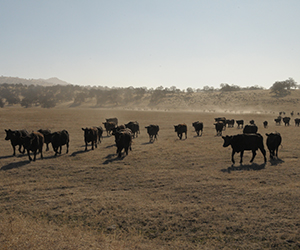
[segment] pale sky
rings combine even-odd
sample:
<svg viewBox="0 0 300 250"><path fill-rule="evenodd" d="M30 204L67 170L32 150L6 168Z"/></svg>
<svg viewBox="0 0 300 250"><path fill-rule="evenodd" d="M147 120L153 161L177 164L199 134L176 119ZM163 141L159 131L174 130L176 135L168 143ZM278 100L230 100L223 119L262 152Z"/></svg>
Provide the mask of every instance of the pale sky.
<svg viewBox="0 0 300 250"><path fill-rule="evenodd" d="M282 81L291 77L300 84L300 0L294 0L162 0L12 0L0 0L0 75L31 79L57 77L72 84L115 87L140 87L155 88L159 86L168 87L175 86L181 89L209 86L217 88L223 83L238 85L243 87L257 85L268 88L276 81Z"/></svg>

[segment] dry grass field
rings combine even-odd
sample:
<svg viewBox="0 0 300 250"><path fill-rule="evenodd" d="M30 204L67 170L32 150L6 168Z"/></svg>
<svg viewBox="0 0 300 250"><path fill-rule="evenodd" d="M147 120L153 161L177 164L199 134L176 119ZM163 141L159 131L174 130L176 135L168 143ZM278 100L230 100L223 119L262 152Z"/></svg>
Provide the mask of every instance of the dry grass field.
<svg viewBox="0 0 300 250"><path fill-rule="evenodd" d="M0 197L0 249L214 249L300 249L300 169L299 164L300 150L300 127L295 127L293 120L290 127L275 126L274 118L278 115L270 112L264 114L252 113L235 113L151 111L110 110L93 108L56 108L50 109L34 108L6 107L0 110ZM214 117L223 116L232 119L244 119L247 124L253 118L266 141L265 133L278 131L282 134L283 141L279 151L279 159L270 161L268 152L268 161L264 165L262 156L259 150L253 164L249 163L251 155L248 150L244 155L244 164L231 165L231 148L222 148L223 140L215 135ZM62 155L55 157L52 148L44 154L43 161L38 154L36 162L29 162L27 155L16 154L13 158L10 142L4 140L7 128L34 130L47 127L53 131L65 129L70 133L70 149L68 155L64 145ZM99 126L108 117L118 117L120 125L132 121L138 121L141 129L139 137L135 138L129 155L118 159L113 136L104 136L102 143L94 150L84 151L84 144L82 127ZM150 124L158 124L160 128L158 140L150 144L145 127ZM174 131L173 125L185 122L188 126L188 139L179 140ZM204 123L203 136L197 137L191 124L198 120ZM234 135L242 132L235 127L224 130L223 135ZM265 129L262 124L265 119L269 122L269 127ZM235 154L235 160L239 163L239 155Z"/></svg>

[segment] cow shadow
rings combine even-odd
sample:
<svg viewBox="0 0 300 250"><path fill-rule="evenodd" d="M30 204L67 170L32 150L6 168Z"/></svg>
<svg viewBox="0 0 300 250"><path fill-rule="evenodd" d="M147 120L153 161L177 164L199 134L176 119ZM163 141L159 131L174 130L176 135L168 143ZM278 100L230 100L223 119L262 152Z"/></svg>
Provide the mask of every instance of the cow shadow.
<svg viewBox="0 0 300 250"><path fill-rule="evenodd" d="M266 165L266 163L260 164L253 163L251 164L246 164L248 165L241 164L238 166L234 166L232 165L226 169L222 169L221 171L223 172L230 173L233 171L252 171L250 170L258 171L264 169Z"/></svg>
<svg viewBox="0 0 300 250"><path fill-rule="evenodd" d="M117 154L110 154L105 157L107 159L102 163L104 164L108 164L116 161L120 161L124 159L126 155L127 154L124 154L120 157L119 158Z"/></svg>
<svg viewBox="0 0 300 250"><path fill-rule="evenodd" d="M113 145L109 145L104 148L111 148L116 146L116 144L111 144Z"/></svg>
<svg viewBox="0 0 300 250"><path fill-rule="evenodd" d="M270 159L269 161L271 165L271 166L275 166L280 164L285 162L279 158L273 158L275 159Z"/></svg>
<svg viewBox="0 0 300 250"><path fill-rule="evenodd" d="M154 141L151 141L147 142L141 143L141 145L149 145L154 143Z"/></svg>
<svg viewBox="0 0 300 250"><path fill-rule="evenodd" d="M0 156L0 160L3 159L5 159L14 157L16 157L12 155L9 155L5 156Z"/></svg>
<svg viewBox="0 0 300 250"><path fill-rule="evenodd" d="M18 168L22 167L30 163L30 161L28 160L24 161L10 163L6 165L2 166L0 170L6 171L7 170Z"/></svg>
<svg viewBox="0 0 300 250"><path fill-rule="evenodd" d="M70 154L71 157L73 157L79 154L85 153L89 151L90 150L84 151L86 150L79 150L77 151L76 151Z"/></svg>

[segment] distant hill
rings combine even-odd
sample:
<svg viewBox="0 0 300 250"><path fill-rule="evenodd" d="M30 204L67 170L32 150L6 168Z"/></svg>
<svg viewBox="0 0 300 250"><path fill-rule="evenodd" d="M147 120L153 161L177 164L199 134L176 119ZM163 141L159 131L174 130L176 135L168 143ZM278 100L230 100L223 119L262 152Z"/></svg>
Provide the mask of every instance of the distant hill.
<svg viewBox="0 0 300 250"><path fill-rule="evenodd" d="M9 84L17 84L21 83L25 85L40 85L44 86L59 85L67 85L71 83L66 82L55 77L54 77L47 79L27 79L15 77L11 77L1 76L0 79L0 84L6 83Z"/></svg>

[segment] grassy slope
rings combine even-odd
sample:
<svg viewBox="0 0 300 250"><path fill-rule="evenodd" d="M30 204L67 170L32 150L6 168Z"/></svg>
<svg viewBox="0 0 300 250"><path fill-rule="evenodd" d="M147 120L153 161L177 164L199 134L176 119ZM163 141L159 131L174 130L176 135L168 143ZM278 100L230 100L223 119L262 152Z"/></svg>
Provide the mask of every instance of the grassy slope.
<svg viewBox="0 0 300 250"><path fill-rule="evenodd" d="M281 103L272 103L273 99L268 96L269 102L260 113L241 113L248 104L236 104L238 112L227 113L207 112L163 112L133 111L117 109L110 110L84 107L67 109L59 107L52 109L8 107L1 109L1 124L0 137L5 138L4 128L36 130L47 127L53 130L67 129L71 136L70 152L55 158L52 150L44 153L45 159L30 163L27 157L19 154L15 157L11 157L12 149L7 141L1 140L0 169L0 244L2 249L179 249L295 249L300 246L299 229L299 181L300 172L298 164L299 155L299 127L275 126L273 120L279 110L298 112L296 106L288 105L294 97L294 93ZM215 136L213 125L214 117L221 115L234 119L255 120L261 133L277 131L283 135L283 146L279 151L280 161L269 161L264 166L261 153L257 154L254 164L249 164L251 154L247 151L244 156L244 165L231 166L229 148L222 148L222 139ZM105 135L101 144L93 151L84 152L83 137L81 127L100 125L105 118L115 116L123 123L133 120L138 120L141 127L141 134L134 140L133 151L123 158L117 159L115 153L114 138ZM152 122L160 125L159 139L152 144L148 142L148 138L144 127ZM188 125L188 139L180 141L173 130L173 124L184 122ZM204 121L204 135L196 138L190 123L197 120ZM224 134L235 134L241 131L235 128L226 130ZM262 124L263 120L268 120L270 125L267 129L263 129ZM224 99L214 97L206 100L217 102ZM232 97L238 93L229 93Z"/></svg>

